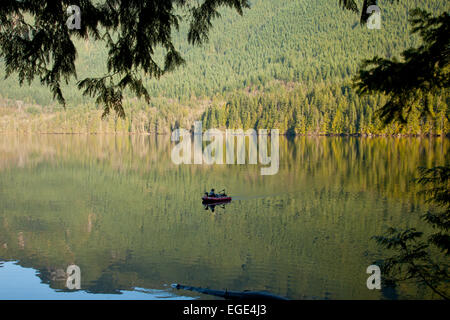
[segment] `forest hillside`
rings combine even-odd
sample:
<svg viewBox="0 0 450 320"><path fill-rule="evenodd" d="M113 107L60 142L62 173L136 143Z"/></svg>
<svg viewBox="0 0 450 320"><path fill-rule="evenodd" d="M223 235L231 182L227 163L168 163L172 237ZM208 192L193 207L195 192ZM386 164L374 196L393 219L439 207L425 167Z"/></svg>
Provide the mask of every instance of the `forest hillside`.
<svg viewBox="0 0 450 320"><path fill-rule="evenodd" d="M147 79L145 84L152 97L150 105L129 95L125 104L126 118L122 120L113 114L102 120L102 106L95 105L93 100L82 96L74 81L65 86L63 91L68 103L66 110L52 100L50 91L37 82L20 87L14 75L4 81L4 67L0 60L0 132L22 131L56 133L87 133L110 132L165 133L178 126L191 127L193 120L202 119L205 128L279 128L281 133L304 134L440 134L449 132L449 93L445 92L432 101L436 117L424 121L412 116L406 128L394 126L383 127L375 115L376 110L384 103L383 97L358 97L352 89L351 80L362 60L377 55L381 57L400 57L400 53L407 48L420 45L418 37L412 34L407 15L414 7L421 7L435 14L450 10L450 3L445 0L402 0L398 2L380 1L382 22L381 29L370 29L359 24L359 15L340 9L337 0L291 0L287 1L251 0L251 6L242 17L230 10L222 10L221 18L215 19L209 42L200 47L189 46L186 39L187 25L183 25L173 36L186 62L184 66L160 79ZM93 75L102 75L106 69L106 49L95 42L87 40L77 40L78 59L77 64L78 80Z"/></svg>

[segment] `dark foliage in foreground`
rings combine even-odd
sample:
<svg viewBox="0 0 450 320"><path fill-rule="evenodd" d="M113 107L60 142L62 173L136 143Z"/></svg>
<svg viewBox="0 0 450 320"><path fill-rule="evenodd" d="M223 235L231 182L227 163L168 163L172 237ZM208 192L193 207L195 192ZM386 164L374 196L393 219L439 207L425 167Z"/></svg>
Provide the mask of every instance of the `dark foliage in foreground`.
<svg viewBox="0 0 450 320"><path fill-rule="evenodd" d="M388 96L388 101L379 111L379 115L386 124L395 121L406 123L413 108L419 105L422 117L433 116L433 112L430 101L436 96L441 95L444 90L448 90L450 82L449 64L450 60L450 17L447 11L437 17L433 17L425 11L417 9L412 12L410 21L413 26L412 32L419 34L424 43L419 48L411 48L403 52L403 62L396 59L388 59L377 57L364 61L358 75L355 79L355 86L359 94L369 94L380 93Z"/></svg>
<svg viewBox="0 0 450 320"><path fill-rule="evenodd" d="M356 86L361 94L383 93L389 96L389 100L380 111L381 118L387 123L395 121L402 123L406 121L414 105L422 108L421 116L424 118L432 113L427 102L430 96L438 95L449 87L449 41L450 15L446 12L437 17L433 17L425 11L415 9L412 15L413 32L419 32L424 44L418 48L411 48L403 53L405 61L401 62L376 57L365 62L356 79ZM385 235L373 237L384 248L394 250L394 254L382 262L382 268L385 284L396 284L403 281L412 280L419 284L427 286L435 293L445 299L450 299L449 270L448 262L450 245L450 165L429 168L420 168L420 177L415 181L425 188L421 191L435 208L425 214L421 217L433 231L429 236L425 237L425 233L414 228L403 230L391 227L387 231ZM373 69L365 69L374 65Z"/></svg>
<svg viewBox="0 0 450 320"><path fill-rule="evenodd" d="M64 105L65 101L61 88L61 81L68 83L70 78L76 77L75 63L77 52L71 37L89 37L105 43L108 50L107 64L108 73L99 77L87 78L78 82L78 87L84 90L84 94L98 97L96 102L105 104L104 114L108 114L112 108L121 116L125 116L122 103L124 89L128 87L137 97L143 97L148 101L150 96L143 84L142 77L157 78L181 65L184 61L172 42L172 31L178 29L181 20L186 20L191 24L187 36L190 44L197 45L208 39L208 33L214 18L219 17L218 8L225 6L233 8L241 15L244 8L249 7L249 0L206 0L195 2L185 0L149 1L134 0L124 1L120 0L96 1L81 0L61 1L24 1L2 0L0 11L0 58L4 59L7 77L16 71L21 85L25 80L30 83L35 78L51 89L54 98ZM80 7L82 18L81 28L71 30L65 25L69 15L65 12L71 4ZM154 61L156 48L162 48L165 52L163 66Z"/></svg>
<svg viewBox="0 0 450 320"><path fill-rule="evenodd" d="M384 236L375 236L374 238L383 248L395 250L395 255L384 260L382 266L382 272L385 276L385 284L394 284L402 281L413 280L430 288L438 295L446 300L450 298L449 270L450 234L449 236L450 222L450 166L440 166L429 169L421 168L421 176L416 181L426 188L421 192L426 194L428 201L438 208L430 211L422 216L423 220L433 227L434 232L425 238L424 233L412 228L405 230L401 230L394 228L389 228Z"/></svg>

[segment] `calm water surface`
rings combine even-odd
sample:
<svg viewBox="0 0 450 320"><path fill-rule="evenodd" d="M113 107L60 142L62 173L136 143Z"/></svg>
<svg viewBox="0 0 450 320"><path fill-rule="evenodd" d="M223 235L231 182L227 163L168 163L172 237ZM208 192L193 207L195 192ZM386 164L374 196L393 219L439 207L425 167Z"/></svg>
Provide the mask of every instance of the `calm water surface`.
<svg viewBox="0 0 450 320"><path fill-rule="evenodd" d="M96 136L42 135L28 136L0 135L0 299L213 299L205 295L173 289L169 286L174 283L224 290L263 290L293 299L382 299L433 298L426 293L409 286L371 291L366 288L366 267L385 255L370 238L383 232L387 226L407 227L420 225L418 216L427 209L411 179L417 174L417 167L448 163L449 140L445 139L385 138L300 137L293 139L280 138L280 170L275 176L260 176L260 165L174 165L170 156L174 144L168 136ZM200 199L203 192L211 187L226 188L235 201L225 207L205 208ZM81 269L81 289L74 292L66 289L65 270L74 263Z"/></svg>

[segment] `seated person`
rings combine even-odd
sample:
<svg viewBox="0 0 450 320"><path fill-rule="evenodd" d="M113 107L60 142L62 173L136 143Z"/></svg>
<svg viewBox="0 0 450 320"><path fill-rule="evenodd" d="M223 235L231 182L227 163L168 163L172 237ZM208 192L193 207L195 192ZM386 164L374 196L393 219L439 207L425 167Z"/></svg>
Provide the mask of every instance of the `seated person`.
<svg viewBox="0 0 450 320"><path fill-rule="evenodd" d="M213 189L212 188L209 194L209 197L216 197L215 190Z"/></svg>

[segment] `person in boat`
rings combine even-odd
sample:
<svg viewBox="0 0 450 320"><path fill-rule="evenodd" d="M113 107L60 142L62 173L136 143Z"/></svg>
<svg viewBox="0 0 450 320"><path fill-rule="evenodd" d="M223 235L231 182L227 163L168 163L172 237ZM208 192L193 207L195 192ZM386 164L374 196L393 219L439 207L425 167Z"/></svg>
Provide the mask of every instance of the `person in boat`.
<svg viewBox="0 0 450 320"><path fill-rule="evenodd" d="M215 190L213 189L212 188L208 196L211 197L217 197L216 193L215 195Z"/></svg>

